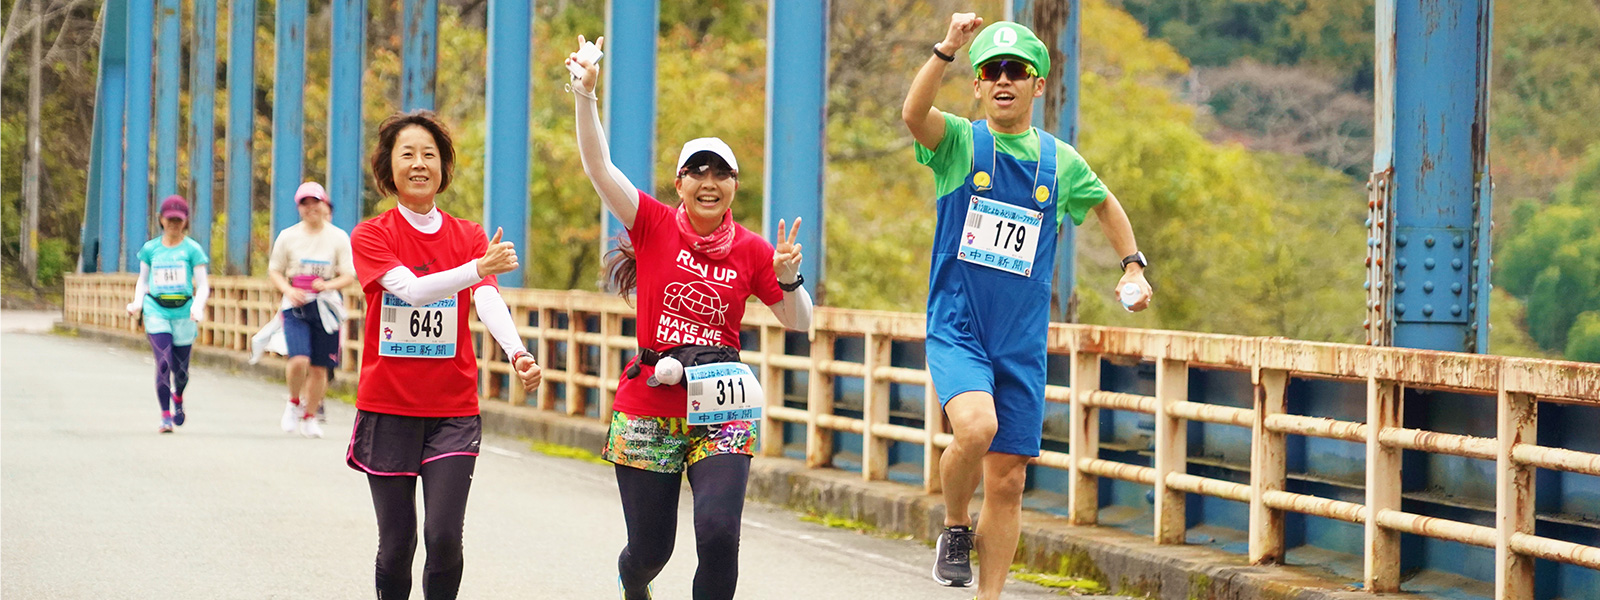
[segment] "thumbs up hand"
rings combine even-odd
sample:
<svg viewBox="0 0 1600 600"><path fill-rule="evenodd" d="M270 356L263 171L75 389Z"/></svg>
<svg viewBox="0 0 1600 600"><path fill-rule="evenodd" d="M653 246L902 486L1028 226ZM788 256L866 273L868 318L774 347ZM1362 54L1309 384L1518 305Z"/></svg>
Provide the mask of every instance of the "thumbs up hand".
<svg viewBox="0 0 1600 600"><path fill-rule="evenodd" d="M519 266L513 242L501 242L503 229L498 228L495 234L489 242L484 255L477 261L477 271L480 277L486 277L512 271Z"/></svg>

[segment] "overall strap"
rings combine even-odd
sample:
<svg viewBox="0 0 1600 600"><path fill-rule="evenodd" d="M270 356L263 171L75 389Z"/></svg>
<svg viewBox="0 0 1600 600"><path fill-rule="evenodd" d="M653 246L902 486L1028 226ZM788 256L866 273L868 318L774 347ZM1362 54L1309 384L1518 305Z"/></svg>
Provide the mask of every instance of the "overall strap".
<svg viewBox="0 0 1600 600"><path fill-rule="evenodd" d="M1042 129L1037 129L1040 146L1039 156L1033 188L1034 200L1041 206L1047 205L1056 191L1057 186L1056 169L1057 163L1056 159L1057 149L1056 138Z"/></svg>
<svg viewBox="0 0 1600 600"><path fill-rule="evenodd" d="M973 167L969 180L974 190L979 191L989 190L993 185L995 158L995 139L987 124L986 120L980 120L972 123L973 129Z"/></svg>

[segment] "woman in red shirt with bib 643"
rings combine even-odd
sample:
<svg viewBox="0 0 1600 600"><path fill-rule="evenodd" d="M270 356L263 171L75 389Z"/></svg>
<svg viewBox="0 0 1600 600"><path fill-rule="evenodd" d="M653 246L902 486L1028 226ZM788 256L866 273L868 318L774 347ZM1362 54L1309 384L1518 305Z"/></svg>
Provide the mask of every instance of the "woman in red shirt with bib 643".
<svg viewBox="0 0 1600 600"><path fill-rule="evenodd" d="M377 517L379 537L375 582L379 598L408 598L417 535L415 489L419 478L424 488L426 560L423 579L424 599L455 599L463 570L462 537L467 497L481 440L476 360L469 331L467 309L471 306L513 363L524 388L531 391L541 382L541 369L526 350L497 287L496 276L519 266L512 243L487 238L481 225L449 215L435 207L434 197L448 188L455 155L449 132L430 110L393 114L379 127L378 144L370 160L377 190L398 196L398 206L358 225L350 236L356 273L365 294L366 312L357 405L358 412L347 456L348 466L367 474Z"/></svg>

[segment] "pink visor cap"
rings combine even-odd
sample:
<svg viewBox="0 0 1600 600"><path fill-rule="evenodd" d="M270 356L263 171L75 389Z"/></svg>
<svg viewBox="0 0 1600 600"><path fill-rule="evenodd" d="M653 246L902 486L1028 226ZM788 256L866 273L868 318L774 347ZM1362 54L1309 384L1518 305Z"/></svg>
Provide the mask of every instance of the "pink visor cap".
<svg viewBox="0 0 1600 600"><path fill-rule="evenodd" d="M300 203L306 199L315 199L331 205L326 192L322 185L313 181L308 181L301 184L298 188L294 197L296 204Z"/></svg>
<svg viewBox="0 0 1600 600"><path fill-rule="evenodd" d="M178 195L171 195L163 200L160 206L159 214L161 219L174 218L180 218L187 222L189 220L190 210L188 205L185 199Z"/></svg>

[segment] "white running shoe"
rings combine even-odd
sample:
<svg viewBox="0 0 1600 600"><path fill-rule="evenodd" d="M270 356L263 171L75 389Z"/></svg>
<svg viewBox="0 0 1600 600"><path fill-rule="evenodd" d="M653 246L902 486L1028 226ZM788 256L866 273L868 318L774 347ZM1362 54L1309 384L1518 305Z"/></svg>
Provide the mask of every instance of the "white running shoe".
<svg viewBox="0 0 1600 600"><path fill-rule="evenodd" d="M299 406L291 402L286 404L286 407L282 416L280 424L282 429L285 433L295 433L297 429L299 420L301 413Z"/></svg>
<svg viewBox="0 0 1600 600"><path fill-rule="evenodd" d="M299 431L301 435L307 438L323 438L323 431L314 416L311 418L304 418L300 419Z"/></svg>

